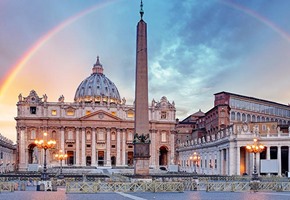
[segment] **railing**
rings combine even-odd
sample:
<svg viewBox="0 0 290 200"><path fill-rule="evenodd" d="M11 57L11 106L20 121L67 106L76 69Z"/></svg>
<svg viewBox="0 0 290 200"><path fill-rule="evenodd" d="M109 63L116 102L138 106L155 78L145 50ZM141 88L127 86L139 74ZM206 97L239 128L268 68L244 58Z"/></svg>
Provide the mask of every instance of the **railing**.
<svg viewBox="0 0 290 200"><path fill-rule="evenodd" d="M182 192L184 191L184 187L183 182L136 182L132 183L128 182L103 182L99 183L95 182L67 182L66 185L66 193L87 193L108 192Z"/></svg>
<svg viewBox="0 0 290 200"><path fill-rule="evenodd" d="M19 186L12 182L0 182L0 193L5 192L14 192L16 185L17 187Z"/></svg>
<svg viewBox="0 0 290 200"><path fill-rule="evenodd" d="M216 191L223 191L234 192L247 191L251 191L251 190L256 192L261 191L275 191L279 192L286 191L290 191L290 182L257 182L253 181L255 182L208 182L206 185L206 190L207 192Z"/></svg>

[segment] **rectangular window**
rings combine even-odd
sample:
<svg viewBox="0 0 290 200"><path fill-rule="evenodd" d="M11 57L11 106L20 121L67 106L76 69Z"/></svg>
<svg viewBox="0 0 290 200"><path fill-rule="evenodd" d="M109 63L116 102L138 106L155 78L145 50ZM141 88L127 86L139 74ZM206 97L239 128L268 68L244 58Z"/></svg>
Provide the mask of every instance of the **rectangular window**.
<svg viewBox="0 0 290 200"><path fill-rule="evenodd" d="M36 132L37 131L33 130L31 132L31 139L36 139Z"/></svg>
<svg viewBox="0 0 290 200"><path fill-rule="evenodd" d="M36 114L36 107L32 106L31 108L30 106L30 114Z"/></svg>
<svg viewBox="0 0 290 200"><path fill-rule="evenodd" d="M67 110L66 115L69 116L73 116L74 114L74 110Z"/></svg>
<svg viewBox="0 0 290 200"><path fill-rule="evenodd" d="M89 144L87 144L86 147L89 148L92 146Z"/></svg>
<svg viewBox="0 0 290 200"><path fill-rule="evenodd" d="M128 133L128 141L132 141L133 139L133 134L132 133Z"/></svg>
<svg viewBox="0 0 290 200"><path fill-rule="evenodd" d="M98 133L98 140L102 140L100 141L104 140L104 134L105 133L102 132Z"/></svg>
<svg viewBox="0 0 290 200"><path fill-rule="evenodd" d="M57 111L55 110L51 110L51 114L52 116L56 116L57 115Z"/></svg>
<svg viewBox="0 0 290 200"><path fill-rule="evenodd" d="M134 116L134 112L132 111L128 111L127 114L128 119L129 118L133 118Z"/></svg>
<svg viewBox="0 0 290 200"><path fill-rule="evenodd" d="M166 111L162 111L161 114L161 119L166 119L167 117L166 113L167 115Z"/></svg>
<svg viewBox="0 0 290 200"><path fill-rule="evenodd" d="M113 132L111 135L111 140L115 141L116 139L116 134Z"/></svg>
<svg viewBox="0 0 290 200"><path fill-rule="evenodd" d="M90 142L91 138L91 134L90 133L86 133L88 134L85 136L87 136L87 140L89 140Z"/></svg>
<svg viewBox="0 0 290 200"><path fill-rule="evenodd" d="M68 133L68 139L73 139L73 133L74 132L70 131Z"/></svg>
<svg viewBox="0 0 290 200"><path fill-rule="evenodd" d="M115 148L115 145L111 145L111 148Z"/></svg>
<svg viewBox="0 0 290 200"><path fill-rule="evenodd" d="M166 138L166 133L164 131L161 135L161 142L166 142L167 141Z"/></svg>

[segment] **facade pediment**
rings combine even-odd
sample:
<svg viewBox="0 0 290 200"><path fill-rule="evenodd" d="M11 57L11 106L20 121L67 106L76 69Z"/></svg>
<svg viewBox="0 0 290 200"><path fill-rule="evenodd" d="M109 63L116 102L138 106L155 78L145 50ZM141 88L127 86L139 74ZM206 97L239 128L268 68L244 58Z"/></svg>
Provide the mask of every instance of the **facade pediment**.
<svg viewBox="0 0 290 200"><path fill-rule="evenodd" d="M115 116L110 113L103 111L98 111L94 112L85 116L81 117L80 120L96 120L113 121L121 121L121 118Z"/></svg>

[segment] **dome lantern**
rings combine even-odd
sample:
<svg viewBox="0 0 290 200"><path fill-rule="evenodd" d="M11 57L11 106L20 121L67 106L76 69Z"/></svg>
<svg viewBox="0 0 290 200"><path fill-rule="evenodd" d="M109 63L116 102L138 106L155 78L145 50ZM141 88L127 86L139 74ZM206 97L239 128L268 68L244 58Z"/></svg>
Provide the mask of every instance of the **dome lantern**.
<svg viewBox="0 0 290 200"><path fill-rule="evenodd" d="M94 74L95 73L103 74L103 68L99 60L99 56L97 56L97 60L92 69L92 73Z"/></svg>
<svg viewBox="0 0 290 200"><path fill-rule="evenodd" d="M99 57L97 57L97 60L92 69L92 74L81 82L77 89L75 93L74 101L77 102L82 102L89 103L93 102L100 103L111 103L120 104L121 100L119 92L117 88L114 83L103 74L103 68L101 64L100 65Z"/></svg>

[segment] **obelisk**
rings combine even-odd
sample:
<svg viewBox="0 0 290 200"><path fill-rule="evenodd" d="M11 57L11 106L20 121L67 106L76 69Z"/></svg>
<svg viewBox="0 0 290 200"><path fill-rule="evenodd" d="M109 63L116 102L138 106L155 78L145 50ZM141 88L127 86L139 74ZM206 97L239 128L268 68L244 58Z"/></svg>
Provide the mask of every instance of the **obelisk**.
<svg viewBox="0 0 290 200"><path fill-rule="evenodd" d="M134 143L134 174L143 175L148 175L149 173L150 144L149 133L149 127L148 104L148 76L147 53L147 26L143 18L144 13L143 8L143 4L142 0L141 1L141 8L140 12L141 18L137 26L137 31L136 54L136 66L135 89L135 119L134 126L135 130Z"/></svg>

